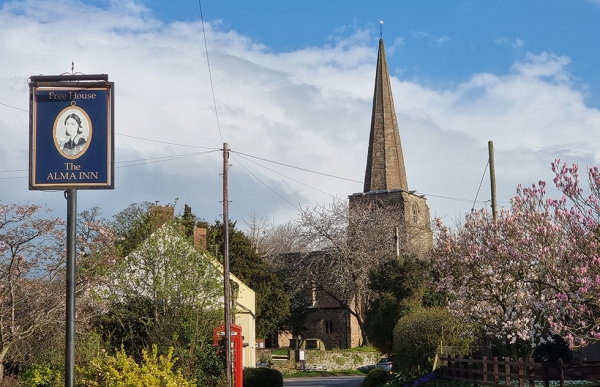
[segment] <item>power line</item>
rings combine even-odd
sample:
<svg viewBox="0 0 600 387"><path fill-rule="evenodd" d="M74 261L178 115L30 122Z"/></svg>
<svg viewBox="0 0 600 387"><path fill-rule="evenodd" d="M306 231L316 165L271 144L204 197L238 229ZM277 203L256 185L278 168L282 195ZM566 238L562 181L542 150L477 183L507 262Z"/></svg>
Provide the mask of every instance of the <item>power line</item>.
<svg viewBox="0 0 600 387"><path fill-rule="evenodd" d="M121 133L116 133L117 135L130 138L146 141L164 144L177 146L194 148L203 149L210 149L212 150L217 148L206 147L203 147L194 145L175 143L158 140L155 140L136 136L128 135Z"/></svg>
<svg viewBox="0 0 600 387"><path fill-rule="evenodd" d="M21 172L28 171L28 169L16 169L14 170L0 170L0 173L4 173Z"/></svg>
<svg viewBox="0 0 600 387"><path fill-rule="evenodd" d="M342 177L329 174L311 170L304 168L298 167L283 163L251 155L240 152L235 152L235 153L249 157L276 164L299 170L316 174L333 178L362 184L364 182ZM235 151L230 151L233 152Z"/></svg>
<svg viewBox="0 0 600 387"><path fill-rule="evenodd" d="M472 210L474 210L475 204L479 193L482 185L485 174L489 165L489 160L488 160L484 169L480 183L476 194L475 199L473 202Z"/></svg>
<svg viewBox="0 0 600 387"><path fill-rule="evenodd" d="M278 196L283 200L292 206L299 211L299 207L295 205L288 200L273 189L270 187L259 178L255 175L247 168L236 158L234 154L232 154L232 157L251 175L268 189Z"/></svg>
<svg viewBox="0 0 600 387"><path fill-rule="evenodd" d="M0 105L4 106L18 110L23 111L29 113L29 111L21 108L6 104L0 102Z"/></svg>
<svg viewBox="0 0 600 387"><path fill-rule="evenodd" d="M176 155L156 157L154 158L120 161L115 162L115 168L118 169L138 166L151 164L165 162L207 154L217 152L221 150L216 149L210 151ZM27 178L27 176L16 176L12 177L0 177L0 180L20 179ZM28 169L21 169L17 170L8 170L0 171L0 173L4 173L19 172L28 171ZM124 164L125 163L133 163L128 165L117 165L120 164Z"/></svg>
<svg viewBox="0 0 600 387"><path fill-rule="evenodd" d="M301 182L288 176L278 172L265 166L254 161L238 153L238 157L239 156L259 166L279 175L285 178L312 189L319 192L332 197L336 199L336 196L323 191L309 185Z"/></svg>
<svg viewBox="0 0 600 387"><path fill-rule="evenodd" d="M199 6L201 21L205 50L207 62L207 65L209 76L212 96L217 126L221 140L221 143L224 143L222 132L220 126L218 111L216 101L215 95L212 75L207 44L206 34L205 30L205 26L202 9L201 0L198 1Z"/></svg>
<svg viewBox="0 0 600 387"><path fill-rule="evenodd" d="M135 164L116 166L114 168L124 168L143 165L153 164L157 163L170 161L197 156L220 151L221 150L213 150L209 151L187 154L168 156L165 156L147 159L134 160L117 162L114 164L131 163L135 163Z"/></svg>

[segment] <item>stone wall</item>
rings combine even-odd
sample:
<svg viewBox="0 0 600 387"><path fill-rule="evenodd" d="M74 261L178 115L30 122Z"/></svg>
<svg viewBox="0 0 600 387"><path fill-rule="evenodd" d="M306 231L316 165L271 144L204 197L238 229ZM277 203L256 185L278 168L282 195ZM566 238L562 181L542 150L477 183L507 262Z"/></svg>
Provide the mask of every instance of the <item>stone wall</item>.
<svg viewBox="0 0 600 387"><path fill-rule="evenodd" d="M305 309L308 313L305 325L307 329L303 333L303 338L319 338L325 344L325 349L330 350L334 348L347 348L349 344L347 341L347 334L348 330L347 321L347 314L343 309L339 308L325 308Z"/></svg>
<svg viewBox="0 0 600 387"><path fill-rule="evenodd" d="M306 365L326 366L328 371L343 370L353 370L362 366L373 365L380 359L381 355L376 352L350 351L349 350L339 351L330 351L306 350ZM289 360L271 360L271 351L267 350L256 350L256 359L270 360L272 364L272 368L275 368L283 372L292 372L301 367L300 364L295 362L295 358L293 350L290 354Z"/></svg>

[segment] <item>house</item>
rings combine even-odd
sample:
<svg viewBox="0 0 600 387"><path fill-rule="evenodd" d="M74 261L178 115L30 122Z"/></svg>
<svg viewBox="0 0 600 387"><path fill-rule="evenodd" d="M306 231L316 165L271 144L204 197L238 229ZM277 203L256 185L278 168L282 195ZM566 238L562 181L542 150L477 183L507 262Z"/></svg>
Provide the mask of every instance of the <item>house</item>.
<svg viewBox="0 0 600 387"><path fill-rule="evenodd" d="M223 293L223 266L206 252L206 229L195 228L193 242L187 239L180 228L173 222L174 208L170 206L157 206L152 207L150 213L151 235L124 259L135 269L126 271L136 275L120 275L114 288L134 291L143 296L160 295L167 303L174 305L184 302L196 303L204 310L222 313L224 300ZM256 312L254 291L232 274L230 276L232 295L232 323L242 326L243 346L243 367L255 367L256 362L255 347L255 320ZM168 256L180 258L175 265L167 265ZM190 285L173 288L173 284L181 283L183 277L184 283ZM194 262L194 267L190 267L188 262Z"/></svg>

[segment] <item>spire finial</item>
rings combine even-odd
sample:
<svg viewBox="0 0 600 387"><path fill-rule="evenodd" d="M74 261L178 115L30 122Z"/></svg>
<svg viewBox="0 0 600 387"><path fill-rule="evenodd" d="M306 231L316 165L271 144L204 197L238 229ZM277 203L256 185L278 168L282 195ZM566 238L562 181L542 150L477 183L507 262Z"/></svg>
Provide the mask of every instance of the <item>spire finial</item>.
<svg viewBox="0 0 600 387"><path fill-rule="evenodd" d="M74 61L72 61L72 66L71 71L72 69L72 76L74 73Z"/></svg>
<svg viewBox="0 0 600 387"><path fill-rule="evenodd" d="M379 20L380 26L380 37L382 40L382 27L384 22L383 20Z"/></svg>

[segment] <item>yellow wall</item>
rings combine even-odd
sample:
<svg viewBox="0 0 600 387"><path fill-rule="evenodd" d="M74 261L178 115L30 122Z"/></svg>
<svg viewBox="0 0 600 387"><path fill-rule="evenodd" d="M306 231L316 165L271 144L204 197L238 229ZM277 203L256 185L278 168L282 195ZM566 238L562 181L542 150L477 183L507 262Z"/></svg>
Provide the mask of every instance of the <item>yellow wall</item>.
<svg viewBox="0 0 600 387"><path fill-rule="evenodd" d="M239 287L238 295L235 308L235 324L242 326L242 333L244 346L243 353L243 363L244 367L254 368L256 365L256 355L255 348L256 344L255 327L255 315L256 311L255 302L255 292L247 286L231 273L230 276L231 280L237 283Z"/></svg>

